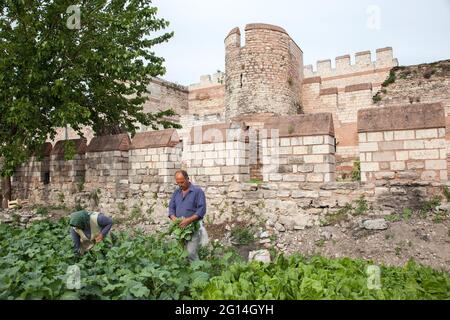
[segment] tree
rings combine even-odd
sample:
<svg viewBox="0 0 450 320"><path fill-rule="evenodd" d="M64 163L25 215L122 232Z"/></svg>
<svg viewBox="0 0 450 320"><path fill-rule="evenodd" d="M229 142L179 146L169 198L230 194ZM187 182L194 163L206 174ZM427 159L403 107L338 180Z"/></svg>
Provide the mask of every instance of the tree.
<svg viewBox="0 0 450 320"><path fill-rule="evenodd" d="M170 39L174 33L162 31L170 24L165 20L157 17L157 8L152 5L151 0L0 0L0 156L3 160L1 175L9 178L17 166L24 163L48 138L54 139L57 128L70 126L82 136L81 129L86 126L92 128L95 133L100 134L122 130L134 134L139 123L156 128L161 124L165 128L180 126L164 119L175 114L171 109L151 114L143 113L143 104L146 100L147 86L152 77L163 75L165 71L163 65L164 59L155 55L151 48Z"/></svg>

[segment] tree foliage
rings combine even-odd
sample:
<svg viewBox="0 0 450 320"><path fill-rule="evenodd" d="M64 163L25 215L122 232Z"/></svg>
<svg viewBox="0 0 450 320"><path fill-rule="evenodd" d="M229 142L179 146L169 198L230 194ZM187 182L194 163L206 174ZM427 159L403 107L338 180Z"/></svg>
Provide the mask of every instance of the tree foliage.
<svg viewBox="0 0 450 320"><path fill-rule="evenodd" d="M157 8L152 5L151 0L91 0L87 1L61 0L2 0L0 4L0 157L4 157L3 176L10 176L16 166L22 163L49 138L54 139L57 128L69 126L82 136L82 127L91 127L97 135L124 131L134 134L139 123L156 128L160 125L166 127L179 127L166 119L175 113L170 109L148 114L143 112L143 103L147 100L148 85L152 78L164 74L163 58L156 56L152 50L153 46L166 42L172 37L174 33L162 31L170 25L166 20L157 17Z"/></svg>

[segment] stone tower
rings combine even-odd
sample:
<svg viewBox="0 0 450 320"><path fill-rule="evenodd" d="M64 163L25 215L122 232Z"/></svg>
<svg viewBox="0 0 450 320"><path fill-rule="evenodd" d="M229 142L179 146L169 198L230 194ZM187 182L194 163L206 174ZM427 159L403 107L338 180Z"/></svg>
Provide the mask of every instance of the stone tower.
<svg viewBox="0 0 450 320"><path fill-rule="evenodd" d="M227 120L237 116L259 113L270 113L276 115L291 115L300 113L300 89L303 76L303 52L283 28L265 24L248 24L245 29L245 46L241 46L241 34L239 28L233 29L225 39L226 76L225 81L226 88L225 97L225 116Z"/></svg>

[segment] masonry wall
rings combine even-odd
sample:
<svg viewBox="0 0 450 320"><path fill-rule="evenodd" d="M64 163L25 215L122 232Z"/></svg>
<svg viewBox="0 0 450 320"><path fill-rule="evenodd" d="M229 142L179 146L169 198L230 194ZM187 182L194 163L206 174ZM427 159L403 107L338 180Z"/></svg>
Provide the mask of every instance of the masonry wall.
<svg viewBox="0 0 450 320"><path fill-rule="evenodd" d="M373 97L387 78L391 69L399 64L393 57L392 48L376 49L376 60L372 62L371 51L357 52L352 63L350 54L335 58L335 67L332 69L331 60L325 60L317 62L317 67L314 72L312 65L305 66L304 70L305 78L302 84L302 105L305 113L331 112L333 116L337 144L336 148L337 178L342 179L349 179L354 163L358 158L358 142L356 129L357 115L358 110L371 107L373 103Z"/></svg>
<svg viewBox="0 0 450 320"><path fill-rule="evenodd" d="M123 198L127 196L128 189L129 151L131 141L128 134L113 135L96 137L88 144L86 156L86 169L85 188L91 192L99 188L105 192L113 194L119 198Z"/></svg>
<svg viewBox="0 0 450 320"><path fill-rule="evenodd" d="M335 165L335 146L332 114L315 114L313 115L302 115L283 117L275 117L267 120L264 127L266 136L261 142L263 158L263 175L264 181L309 182L325 182L334 181Z"/></svg>
<svg viewBox="0 0 450 320"><path fill-rule="evenodd" d="M49 175L50 171L50 159L49 154L40 159L34 156L30 158L29 162L25 165L19 167L14 173L11 179L12 195L12 199L27 199L31 194L31 190L38 188L45 183L45 174Z"/></svg>
<svg viewBox="0 0 450 320"><path fill-rule="evenodd" d="M226 70L225 87L225 114L227 120L242 114L269 112L280 115L299 114L300 98L300 85L302 78L303 54L301 50L290 37L285 30L279 27L265 24L248 24L246 30L245 45L241 47L241 35L238 27L233 29L225 40L225 66Z"/></svg>
<svg viewBox="0 0 450 320"><path fill-rule="evenodd" d="M61 190L68 190L73 188L76 183L83 182L85 181L85 175L86 153L87 145L86 140L78 139L70 140L75 146L75 152L74 157L70 160L65 160L64 156L65 154L65 141L58 141L55 145L51 153L50 172L50 181L53 187L61 188Z"/></svg>
<svg viewBox="0 0 450 320"><path fill-rule="evenodd" d="M239 181L241 182L250 180L249 161L249 152L248 133L240 126L235 126L231 123L223 123L221 124L195 127L191 130L190 141L184 146L183 155L183 161L193 181L204 182L224 182Z"/></svg>
<svg viewBox="0 0 450 320"><path fill-rule="evenodd" d="M129 173L130 191L133 195L141 189L145 192L148 184L155 183L169 183L173 182L175 171L181 167L182 144L175 129L169 129L167 130L139 133L134 137L130 149L129 158L130 168Z"/></svg>
<svg viewBox="0 0 450 320"><path fill-rule="evenodd" d="M165 110L172 109L179 115L172 118L171 120L178 121L180 116L188 114L189 110L188 99L189 90L188 87L183 86L165 81L161 79L153 78L148 88L150 92L148 101L144 104L143 109L144 112L157 112L160 110ZM144 132L152 129L142 126L140 131Z"/></svg>
<svg viewBox="0 0 450 320"><path fill-rule="evenodd" d="M358 127L359 135L359 146L361 165L361 175L362 181L390 180L425 181L447 181L447 155L445 137L444 108L438 104L431 105L414 105L364 110L360 110Z"/></svg>

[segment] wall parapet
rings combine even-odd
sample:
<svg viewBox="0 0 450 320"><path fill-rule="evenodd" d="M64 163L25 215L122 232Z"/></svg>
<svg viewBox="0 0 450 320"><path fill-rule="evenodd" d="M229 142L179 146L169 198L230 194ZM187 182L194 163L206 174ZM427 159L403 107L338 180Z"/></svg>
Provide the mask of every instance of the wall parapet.
<svg viewBox="0 0 450 320"><path fill-rule="evenodd" d="M447 160L447 153L445 137L446 133L444 112L444 108L439 104L422 104L360 110L358 116L359 147L361 166L361 175L362 181L393 181L397 180L404 181L448 181Z"/></svg>
<svg viewBox="0 0 450 320"><path fill-rule="evenodd" d="M59 156L64 155L65 149L65 143L66 141L73 142L75 146L75 154L82 155L86 153L87 149L87 140L85 139L71 139L69 140L63 140L57 141L55 145L51 151L51 156Z"/></svg>
<svg viewBox="0 0 450 320"><path fill-rule="evenodd" d="M127 133L122 134L94 137L89 144L87 148L87 152L95 152L118 151L128 151L131 145L131 141Z"/></svg>
<svg viewBox="0 0 450 320"><path fill-rule="evenodd" d="M269 137L271 129L279 129L279 137L296 137L301 136L324 135L329 135L334 137L334 127L332 113L317 113L315 114L309 114L290 116L273 117L266 121L264 128L268 130Z"/></svg>
<svg viewBox="0 0 450 320"><path fill-rule="evenodd" d="M225 122L227 123L212 124L200 126L193 127L190 131L188 145L198 144L206 144L239 141L244 142L248 135L246 128L242 122Z"/></svg>
<svg viewBox="0 0 450 320"><path fill-rule="evenodd" d="M439 128L445 128L445 111L443 107L440 103L435 103L431 104L419 104L398 106L379 108L362 109L358 111L358 133L369 132L384 131L403 130L416 129Z"/></svg>
<svg viewBox="0 0 450 320"><path fill-rule="evenodd" d="M168 130L153 131L137 133L133 139L130 146L130 150L143 149L163 147L171 147L175 146L180 143L180 140L177 131L174 129L166 129Z"/></svg>

